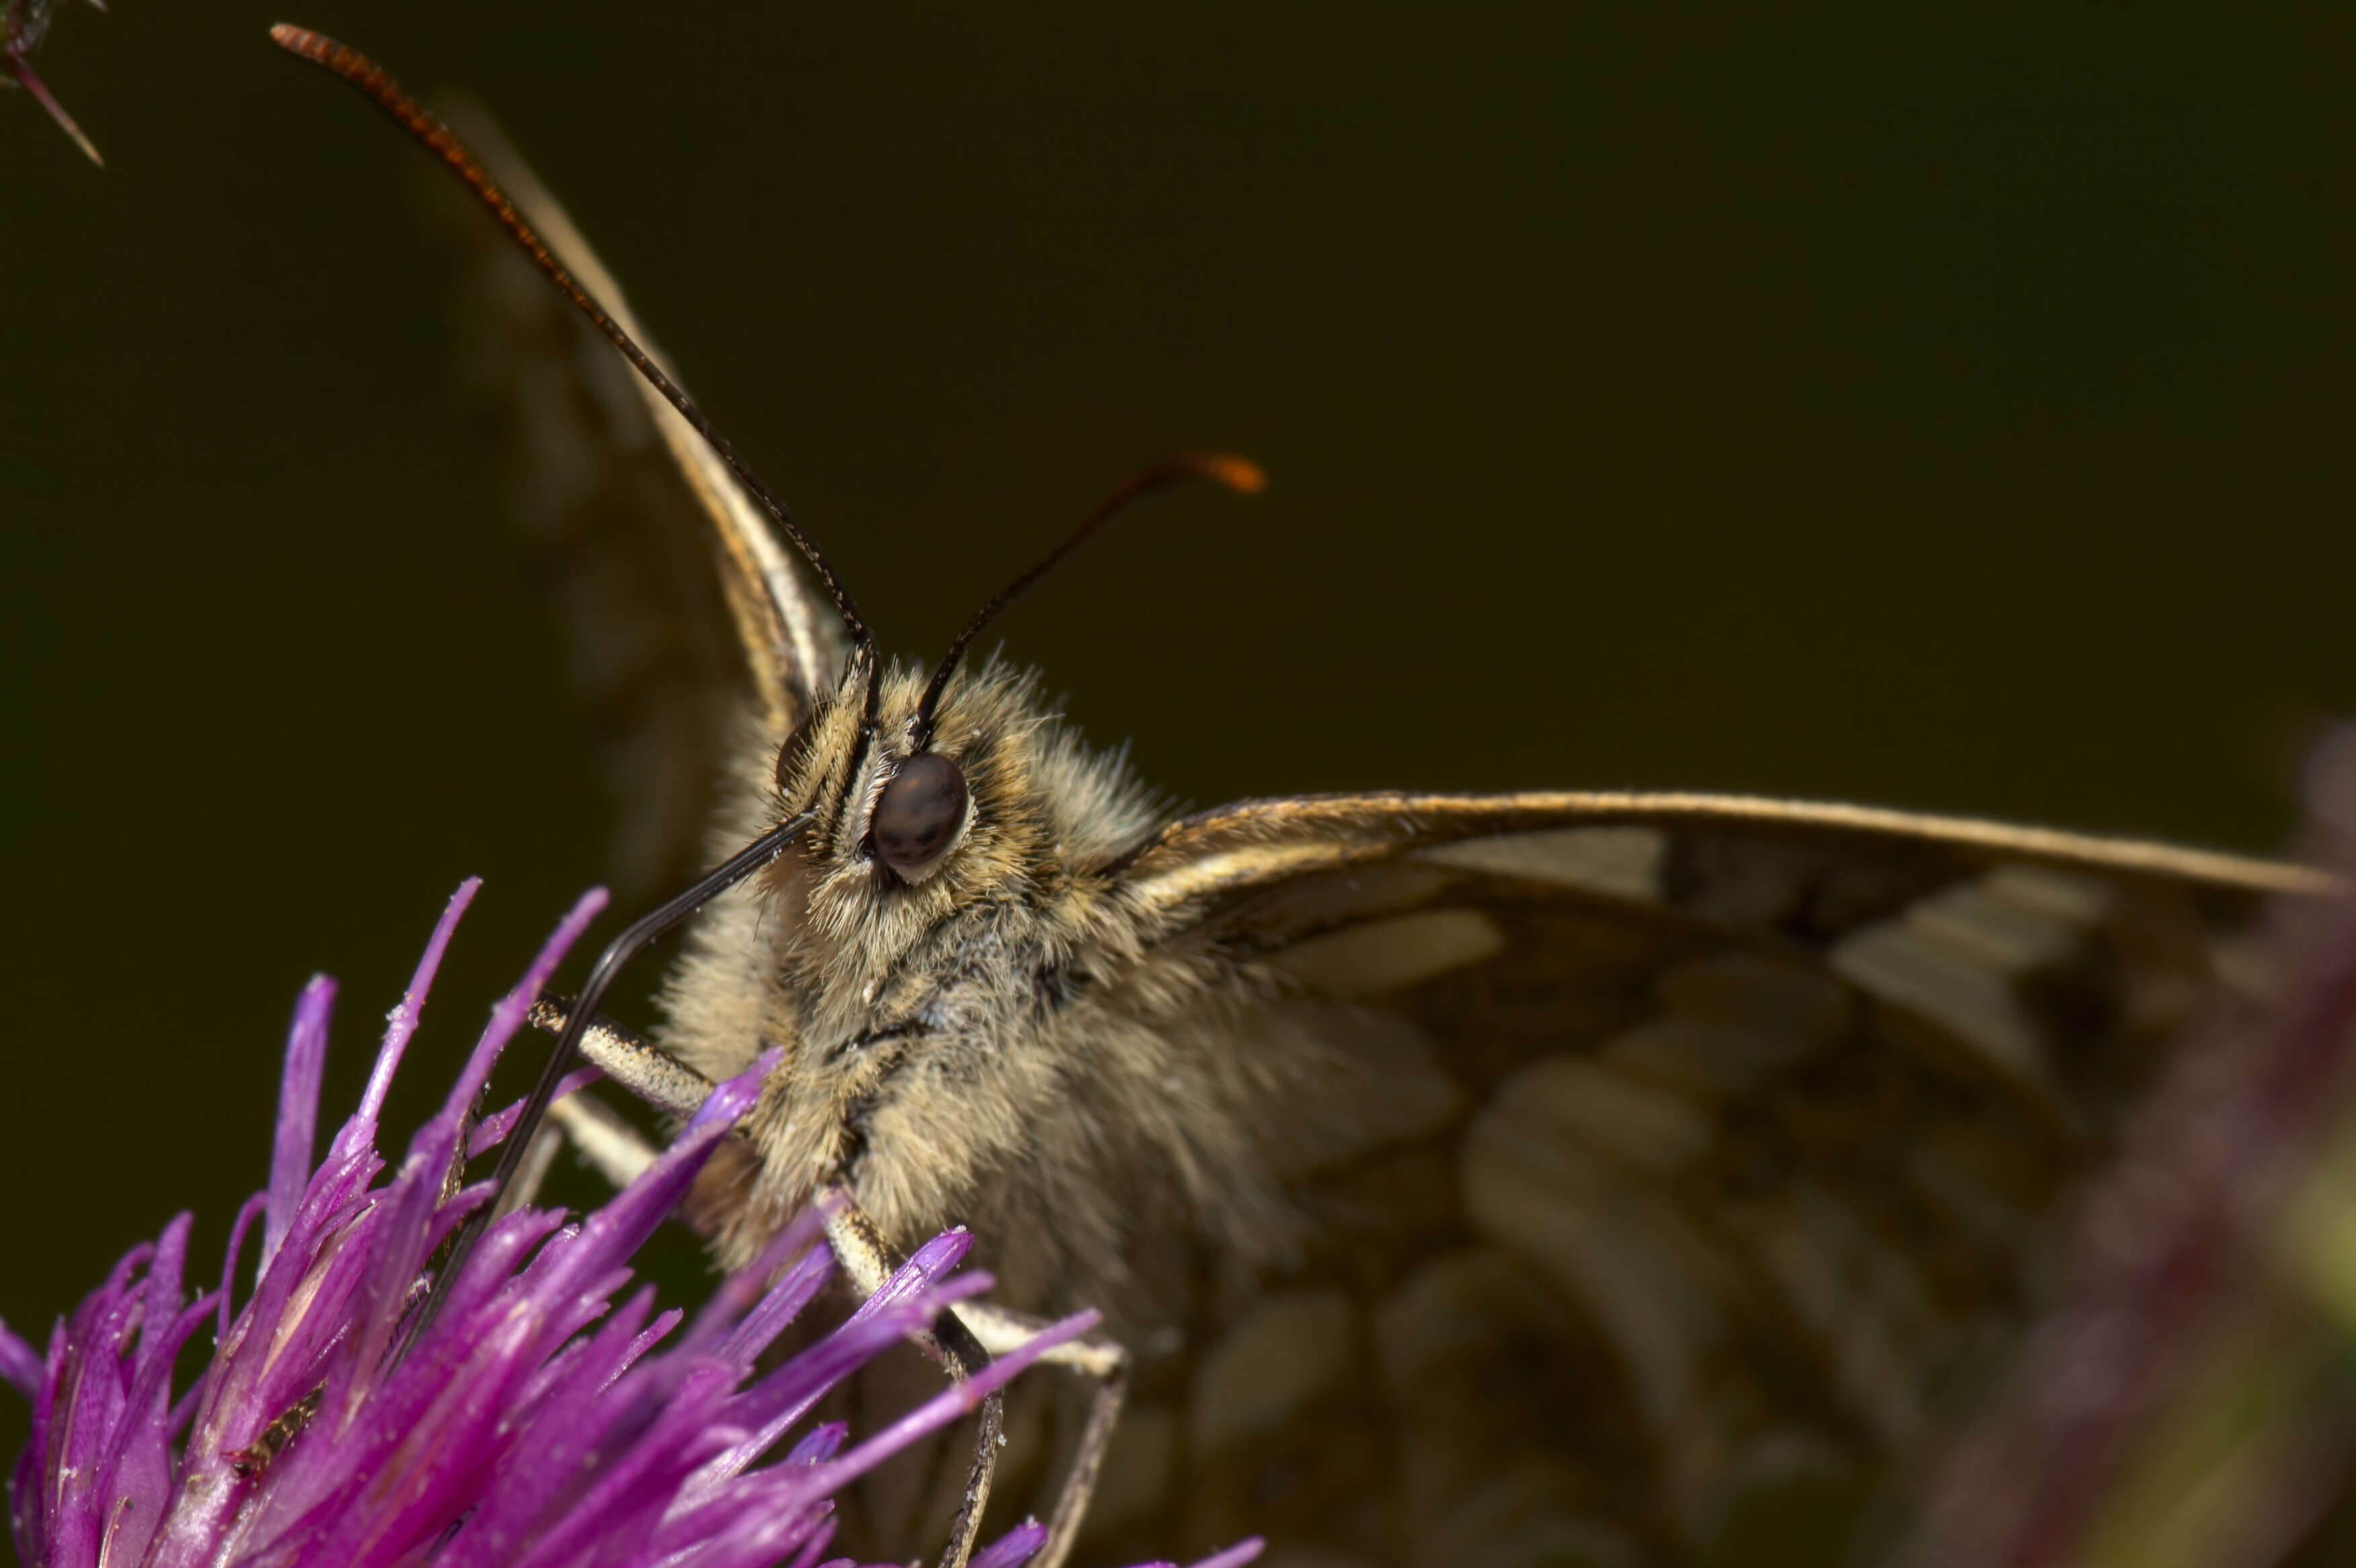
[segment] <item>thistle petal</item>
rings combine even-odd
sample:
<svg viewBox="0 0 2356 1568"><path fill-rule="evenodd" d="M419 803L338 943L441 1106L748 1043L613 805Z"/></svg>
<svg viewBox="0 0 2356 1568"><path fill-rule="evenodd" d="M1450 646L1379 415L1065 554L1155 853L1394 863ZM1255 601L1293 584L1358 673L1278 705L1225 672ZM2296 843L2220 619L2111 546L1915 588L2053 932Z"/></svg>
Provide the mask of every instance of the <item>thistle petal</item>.
<svg viewBox="0 0 2356 1568"><path fill-rule="evenodd" d="M0 1325L0 1379L33 1402L33 1435L11 1478L11 1523L23 1562L43 1568L140 1562L153 1568L404 1568L430 1557L438 1568L809 1568L832 1538L832 1492L904 1445L954 1421L1052 1346L1086 1330L1091 1314L1066 1321L861 1444L831 1423L793 1435L821 1395L946 1307L990 1288L986 1275L956 1273L971 1242L961 1230L933 1239L841 1326L765 1374L755 1363L833 1274L817 1211L790 1224L754 1267L723 1281L691 1319L630 1285L632 1256L676 1207L780 1058L774 1051L718 1089L666 1152L605 1206L575 1222L561 1211L523 1207L487 1226L425 1331L408 1341L436 1249L489 1195L487 1185L444 1190L470 1105L551 972L604 901L600 892L580 901L492 1015L452 1091L391 1171L378 1150L377 1116L475 883L454 895L387 1029L360 1105L312 1165L334 985L316 978L299 999L289 1037L268 1186L239 1213L216 1291L184 1300L189 1217L130 1252L53 1334L44 1355ZM218 1342L198 1380L174 1402L174 1358L209 1318ZM1016 1568L1044 1536L1026 1524L976 1558L979 1568ZM241 1307L230 1294L241 1247L257 1219L263 1228L254 1293ZM514 1108L473 1131L472 1154L513 1132Z"/></svg>

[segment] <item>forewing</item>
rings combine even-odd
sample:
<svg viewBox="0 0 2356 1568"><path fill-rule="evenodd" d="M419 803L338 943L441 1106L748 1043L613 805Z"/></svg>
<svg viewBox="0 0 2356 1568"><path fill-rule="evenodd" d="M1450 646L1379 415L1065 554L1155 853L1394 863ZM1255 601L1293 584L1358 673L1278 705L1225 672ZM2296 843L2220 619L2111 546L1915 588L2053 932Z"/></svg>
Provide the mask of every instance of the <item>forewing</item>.
<svg viewBox="0 0 2356 1568"><path fill-rule="evenodd" d="M744 712L774 744L806 714L812 692L831 680L840 651L840 625L772 535L765 517L691 429L477 211L450 225L467 248L466 338L478 378L494 391L509 422L516 472L516 510L547 553L578 685L599 725L599 744L619 806L618 875L625 886L648 891L698 867L723 757L746 743ZM449 116L560 259L656 360L664 360L597 257L487 115L461 106Z"/></svg>
<svg viewBox="0 0 2356 1568"><path fill-rule="evenodd" d="M1701 796L1387 796L1249 803L1173 825L1126 868L1164 944L1203 945L1235 961L1255 992L1236 1049L1312 1028L1364 1066L1279 1117L1311 1242L1253 1293L1198 1291L1183 1351L1144 1367L1128 1454L1116 1457L1098 1528L1121 1545L1261 1530L1359 1563L1637 1562L1759 1540L1768 1520L1842 1540L1887 1456L1916 1451L2022 1318L2040 1220L2102 1152L2137 1090L2233 964L2232 935L2263 894L2323 886L2300 869L2156 846L1892 813Z"/></svg>

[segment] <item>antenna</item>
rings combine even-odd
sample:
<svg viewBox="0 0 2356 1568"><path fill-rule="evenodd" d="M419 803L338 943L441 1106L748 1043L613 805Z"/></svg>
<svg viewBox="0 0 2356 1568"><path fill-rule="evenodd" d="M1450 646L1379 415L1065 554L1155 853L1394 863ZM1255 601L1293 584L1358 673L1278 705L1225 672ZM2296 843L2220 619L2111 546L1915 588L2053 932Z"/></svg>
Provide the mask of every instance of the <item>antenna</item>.
<svg viewBox="0 0 2356 1568"><path fill-rule="evenodd" d="M767 512L809 563L840 612L853 645L853 658L875 663L873 638L829 561L787 507L738 454L689 395L669 377L554 256L546 243L447 125L412 98L376 62L326 36L283 22L271 27L271 39L284 50L342 79L439 158L477 197L552 283L687 421Z"/></svg>
<svg viewBox="0 0 2356 1568"><path fill-rule="evenodd" d="M874 703L876 660L873 636L829 561L787 507L738 455L702 413L555 257L505 193L445 124L406 94L375 62L328 38L285 23L270 30L278 47L345 80L442 160L485 205L545 274L702 437L805 557L831 597L852 640L852 661L864 661L870 671L869 706ZM814 815L806 811L773 828L697 883L622 931L601 952L504 1148L491 1179L492 1198L460 1229L433 1291L418 1311L403 1347L415 1345L433 1321L497 1207L498 1198L511 1182L604 994L621 968L648 945L690 918L712 897L766 867L808 828Z"/></svg>
<svg viewBox="0 0 2356 1568"><path fill-rule="evenodd" d="M1011 603L1033 585L1065 558L1137 500L1190 480L1209 480L1244 496L1257 494L1266 487L1265 474L1257 465L1240 456L1220 453L1174 454L1131 475L1097 504L1072 532L987 603L956 637L924 693L916 720L915 749L921 751L930 737L936 708L972 639Z"/></svg>

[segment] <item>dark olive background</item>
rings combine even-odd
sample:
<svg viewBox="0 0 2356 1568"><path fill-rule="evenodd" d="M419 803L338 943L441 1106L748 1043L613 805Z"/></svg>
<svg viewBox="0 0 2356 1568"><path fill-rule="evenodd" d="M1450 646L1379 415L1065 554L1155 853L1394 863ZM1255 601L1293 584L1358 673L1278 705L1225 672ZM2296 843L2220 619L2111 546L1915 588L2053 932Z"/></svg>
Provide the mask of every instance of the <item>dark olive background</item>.
<svg viewBox="0 0 2356 1568"><path fill-rule="evenodd" d="M1183 800L1355 786L1687 786L1826 795L2275 849L2290 830L2301 748L2356 693L2350 378L2356 366L2356 18L2195 20L2143 5L1956 6L1897 21L1862 5L1793 26L1654 5L1067 7L981 19L905 8L319 0L295 17L372 50L413 86L479 94L566 200L717 419L803 510L896 650L934 654L959 618L1128 467L1174 446L1236 446L1275 477L1260 501L1186 496L1130 519L1002 623L1010 653L1045 667L1076 718ZM422 158L344 91L268 48L273 5L123 3L60 15L42 66L112 162L91 169L18 94L0 97L0 626L5 643L5 1104L0 1104L0 1316L37 1338L129 1242L193 1207L204 1258L263 1172L282 1026L306 972L344 979L331 1120L442 899L464 873L487 876L393 1119L404 1129L561 906L600 874L605 810L529 555L501 514L497 424L459 389L449 254L420 200ZM21 1440L16 1402L0 1396L0 1450Z"/></svg>

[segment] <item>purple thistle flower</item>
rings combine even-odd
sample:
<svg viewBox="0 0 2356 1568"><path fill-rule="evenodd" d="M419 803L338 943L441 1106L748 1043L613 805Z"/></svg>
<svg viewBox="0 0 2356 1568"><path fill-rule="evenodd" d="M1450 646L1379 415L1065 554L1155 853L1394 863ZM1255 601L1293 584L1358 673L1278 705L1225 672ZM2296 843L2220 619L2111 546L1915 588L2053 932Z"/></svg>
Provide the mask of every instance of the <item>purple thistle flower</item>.
<svg viewBox="0 0 2356 1568"><path fill-rule="evenodd" d="M19 86L37 101L94 164L103 166L103 158L35 70L30 60L52 20L54 0L0 0L0 84ZM95 9L105 10L102 0L90 0Z"/></svg>
<svg viewBox="0 0 2356 1568"><path fill-rule="evenodd" d="M798 1429L828 1390L952 1303L989 1288L986 1275L954 1273L970 1241L961 1230L937 1237L842 1326L766 1374L755 1363L833 1273L816 1215L806 1215L693 1315L656 1311L650 1288L630 1290L629 1258L676 1205L731 1124L752 1106L773 1057L720 1087L656 1165L598 1211L573 1221L562 1211L522 1208L492 1223L424 1333L402 1348L435 1249L490 1195L487 1184L444 1193L449 1173L512 1130L512 1110L469 1131L466 1112L555 965L605 900L594 891L575 906L493 1016L440 1112L418 1130L388 1181L376 1122L447 942L478 884L470 880L454 896L388 1028L359 1109L311 1165L333 983L317 977L303 992L290 1033L269 1183L236 1217L219 1288L185 1299L189 1216L128 1254L37 1352L0 1324L0 1378L33 1403L32 1435L9 1483L10 1530L27 1568L241 1564L262 1568L365 1568L431 1562L440 1568L740 1568L815 1564L832 1533L831 1495L901 1447L955 1421L1044 1351L1093 1326L1093 1313L1064 1320L976 1377L857 1444L839 1423ZM1024 1524L976 1557L977 1568L1019 1568L1044 1536ZM216 1349L191 1388L173 1395L175 1357L209 1322ZM256 1219L261 1259L251 1298L233 1301L237 1260ZM1201 1566L1232 1568L1258 1554L1251 1541Z"/></svg>

